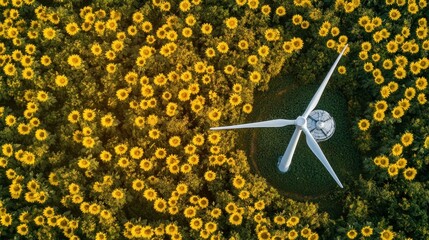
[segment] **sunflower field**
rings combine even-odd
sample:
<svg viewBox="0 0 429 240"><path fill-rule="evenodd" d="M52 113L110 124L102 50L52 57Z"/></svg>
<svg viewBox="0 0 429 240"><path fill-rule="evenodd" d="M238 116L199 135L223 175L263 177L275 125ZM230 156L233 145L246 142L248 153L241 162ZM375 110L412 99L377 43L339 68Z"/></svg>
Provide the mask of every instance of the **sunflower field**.
<svg viewBox="0 0 429 240"><path fill-rule="evenodd" d="M341 239L429 239L429 128L427 94L429 59L427 0L324 0L123 0L0 0L0 238L5 239ZM351 127L349 137L358 151L359 171L341 178L345 189L335 188L328 194L338 199L339 213L328 212L315 201L299 199L270 185L265 176L254 170L246 150L238 146L247 140L242 140L243 131L210 131L210 127L243 123L261 103L258 96L280 84L293 90L319 84L334 60L347 43L348 47L328 86L342 94L347 101L345 116Z"/></svg>

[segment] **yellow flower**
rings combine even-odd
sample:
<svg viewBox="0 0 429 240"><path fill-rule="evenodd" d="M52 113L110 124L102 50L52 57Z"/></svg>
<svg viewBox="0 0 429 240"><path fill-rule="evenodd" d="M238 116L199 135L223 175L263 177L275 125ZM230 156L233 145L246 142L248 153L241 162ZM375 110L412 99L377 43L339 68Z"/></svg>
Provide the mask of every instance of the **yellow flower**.
<svg viewBox="0 0 429 240"><path fill-rule="evenodd" d="M229 222L233 225L237 225L235 226L241 225L243 217L241 217L243 216L237 213L232 213L229 218Z"/></svg>
<svg viewBox="0 0 429 240"><path fill-rule="evenodd" d="M417 170L414 168L408 168L404 170L403 174L406 180L410 180L410 181L414 179L417 173Z"/></svg>
<svg viewBox="0 0 429 240"><path fill-rule="evenodd" d="M356 230L352 229L353 230L349 230L347 233L347 237L350 239L354 239L356 238L358 233L357 232Z"/></svg>
<svg viewBox="0 0 429 240"><path fill-rule="evenodd" d="M235 93L231 95L229 99L229 103L233 106L236 106L242 103L242 99L241 96Z"/></svg>
<svg viewBox="0 0 429 240"><path fill-rule="evenodd" d="M404 109L402 107L398 106L396 107L392 110L392 117L396 119L397 119L401 118L404 114Z"/></svg>
<svg viewBox="0 0 429 240"><path fill-rule="evenodd" d="M346 74L346 67L344 66L339 66L338 68L338 72L343 75Z"/></svg>
<svg viewBox="0 0 429 240"><path fill-rule="evenodd" d="M112 154L109 152L105 150L103 150L100 154L100 156L99 154L101 160L104 162L109 162L112 158Z"/></svg>
<svg viewBox="0 0 429 240"><path fill-rule="evenodd" d="M124 198L125 196L125 192L124 194L123 190L119 189L114 189L111 194L114 199L119 200Z"/></svg>
<svg viewBox="0 0 429 240"><path fill-rule="evenodd" d="M120 89L116 91L116 95L119 100L122 101L123 101L128 98L129 93L127 89Z"/></svg>
<svg viewBox="0 0 429 240"><path fill-rule="evenodd" d="M387 102L383 100L379 100L381 101L377 101L375 104L375 108L378 112L378 110L381 111L386 111L388 106Z"/></svg>
<svg viewBox="0 0 429 240"><path fill-rule="evenodd" d="M395 234L391 231L386 229L387 230L383 230L380 234L380 238L383 240L392 240L394 238Z"/></svg>
<svg viewBox="0 0 429 240"><path fill-rule="evenodd" d="M412 144L413 140L414 140L413 135L412 133L408 132L405 133L401 136L401 140L402 144L406 147Z"/></svg>
<svg viewBox="0 0 429 240"><path fill-rule="evenodd" d="M181 143L181 138L178 136L174 136L170 138L169 141L169 145L173 147L178 147Z"/></svg>
<svg viewBox="0 0 429 240"><path fill-rule="evenodd" d="M268 55L270 51L269 47L265 45L262 46L258 48L258 53L261 57L265 57L268 56Z"/></svg>
<svg viewBox="0 0 429 240"><path fill-rule="evenodd" d="M204 177L206 181L210 182L216 179L216 173L210 170L209 170L205 172Z"/></svg>
<svg viewBox="0 0 429 240"><path fill-rule="evenodd" d="M132 148L131 148L129 152L131 157L131 158L135 159L139 159L143 156L144 152L144 150L140 147L134 147Z"/></svg>
<svg viewBox="0 0 429 240"><path fill-rule="evenodd" d="M7 126L13 126L16 122L16 117L12 115L8 115L7 117L6 115L5 122Z"/></svg>
<svg viewBox="0 0 429 240"><path fill-rule="evenodd" d="M101 125L104 127L109 128L107 127L112 127L114 123L114 119L112 115L111 114L107 114L101 118Z"/></svg>
<svg viewBox="0 0 429 240"><path fill-rule="evenodd" d="M78 33L80 29L78 25L76 23L72 22L73 23L68 23L66 26L66 32L70 35L72 36Z"/></svg>
<svg viewBox="0 0 429 240"><path fill-rule="evenodd" d="M225 25L226 23L227 28L231 29L235 29L238 25L238 19L234 17L230 17L231 18L227 18L225 21Z"/></svg>
<svg viewBox="0 0 429 240"><path fill-rule="evenodd" d="M81 66L82 62L82 60L79 55L74 54L70 56L69 56L67 61L69 65L76 68Z"/></svg>
<svg viewBox="0 0 429 240"><path fill-rule="evenodd" d="M426 95L424 93L420 93L417 98L419 103L420 104L422 105L426 103L427 102Z"/></svg>
<svg viewBox="0 0 429 240"><path fill-rule="evenodd" d="M242 176L238 175L236 175L233 179L233 186L238 189L239 189L243 188L246 182L244 178Z"/></svg>
<svg viewBox="0 0 429 240"><path fill-rule="evenodd" d="M261 79L261 75L258 71L254 71L250 74L249 79L250 81L254 83L258 83Z"/></svg>
<svg viewBox="0 0 429 240"><path fill-rule="evenodd" d="M259 0L248 0L247 5L248 5L250 9L257 9L259 5Z"/></svg>
<svg viewBox="0 0 429 240"><path fill-rule="evenodd" d="M36 129L35 135L36 139L40 141L46 140L46 139L48 136L48 134L46 130L42 129L38 129L37 131Z"/></svg>
<svg viewBox="0 0 429 240"><path fill-rule="evenodd" d="M271 7L269 5L265 5L261 7L261 11L263 15L264 14L266 16L268 16L269 15L271 11Z"/></svg>
<svg viewBox="0 0 429 240"><path fill-rule="evenodd" d="M53 39L56 35L56 31L53 28L49 27L47 29L46 27L43 31L43 34L44 38L48 39L49 40Z"/></svg>
<svg viewBox="0 0 429 240"><path fill-rule="evenodd" d="M8 76L12 76L15 75L16 71L16 70L15 66L11 63L7 63L3 68L4 73Z"/></svg>
<svg viewBox="0 0 429 240"><path fill-rule="evenodd" d="M293 216L289 218L286 223L288 227L292 227L297 225L299 223L300 219L298 217L294 216Z"/></svg>
<svg viewBox="0 0 429 240"><path fill-rule="evenodd" d="M413 87L408 87L405 91L404 96L409 100L413 99L415 97L416 91Z"/></svg>
<svg viewBox="0 0 429 240"><path fill-rule="evenodd" d="M27 124L20 123L17 128L18 129L18 133L22 135L28 135L30 133L31 129L31 127Z"/></svg>
<svg viewBox="0 0 429 240"><path fill-rule="evenodd" d="M190 227L195 230L199 230L203 225L203 222L201 218L193 218L190 222Z"/></svg>
<svg viewBox="0 0 429 240"><path fill-rule="evenodd" d="M393 164L389 165L389 166L387 170L390 177L391 176L392 177L397 175L398 173L398 168L396 164Z"/></svg>
<svg viewBox="0 0 429 240"><path fill-rule="evenodd" d="M91 137L83 137L82 142L83 146L87 148L93 148L95 144L95 140Z"/></svg>
<svg viewBox="0 0 429 240"><path fill-rule="evenodd" d="M191 4L188 0L184 0L179 3L179 7L182 12L186 12L190 10L191 6Z"/></svg>
<svg viewBox="0 0 429 240"><path fill-rule="evenodd" d="M137 191L141 191L144 187L145 186L144 181L143 181L139 179L135 179L132 183L132 188Z"/></svg>
<svg viewBox="0 0 429 240"><path fill-rule="evenodd" d="M229 47L227 43L222 41L223 42L220 42L217 46L217 50L221 53L227 53L229 49Z"/></svg>
<svg viewBox="0 0 429 240"><path fill-rule="evenodd" d="M68 121L71 123L77 123L80 117L80 113L76 110L73 110L68 116Z"/></svg>
<svg viewBox="0 0 429 240"><path fill-rule="evenodd" d="M362 119L358 122L358 126L361 131L365 131L369 129L370 126L370 122L366 119Z"/></svg>
<svg viewBox="0 0 429 240"><path fill-rule="evenodd" d="M17 226L17 233L21 235L27 235L29 231L29 229L27 225L28 224L21 224Z"/></svg>
<svg viewBox="0 0 429 240"><path fill-rule="evenodd" d="M45 66L49 66L51 64L51 60L49 56L45 55L41 57L41 64Z"/></svg>
<svg viewBox="0 0 429 240"><path fill-rule="evenodd" d="M403 146L402 145L398 143L399 144L396 144L392 147L391 152L393 156L397 156L401 155L403 150Z"/></svg>
<svg viewBox="0 0 429 240"><path fill-rule="evenodd" d="M361 232L364 237L368 237L372 235L373 234L373 230L370 226L366 226L362 228L361 231Z"/></svg>
<svg viewBox="0 0 429 240"><path fill-rule="evenodd" d="M214 121L218 121L220 118L222 114L217 108L216 108L212 109L212 110L208 112L208 116L210 120Z"/></svg>
<svg viewBox="0 0 429 240"><path fill-rule="evenodd" d="M419 90L425 90L428 84L427 81L428 80L424 77L419 77L415 82L416 88Z"/></svg>

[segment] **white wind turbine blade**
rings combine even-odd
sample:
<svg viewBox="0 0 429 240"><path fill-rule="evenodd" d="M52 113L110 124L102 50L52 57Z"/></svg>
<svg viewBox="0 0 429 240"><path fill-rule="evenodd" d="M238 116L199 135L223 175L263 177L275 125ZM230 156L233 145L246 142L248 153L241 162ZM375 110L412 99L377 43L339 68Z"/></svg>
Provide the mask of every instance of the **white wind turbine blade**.
<svg viewBox="0 0 429 240"><path fill-rule="evenodd" d="M305 127L303 128L302 128L306 136L306 140L307 144L312 151L316 156L322 163L334 179L341 188L343 188L343 186L330 165L327 159L323 153L321 149L314 138L313 137L309 130Z"/></svg>
<svg viewBox="0 0 429 240"><path fill-rule="evenodd" d="M318 103L329 80L333 73L345 50L347 49L348 45L346 44L339 56L337 58L333 65L326 76L322 83L310 102L307 108L302 116L305 118L307 118L311 111L312 112L314 110Z"/></svg>
<svg viewBox="0 0 429 240"><path fill-rule="evenodd" d="M251 123L228 126L214 127L209 129L212 130L223 130L232 129L251 128L262 128L277 127L281 127L295 124L295 120L277 119L273 120L259 122Z"/></svg>
<svg viewBox="0 0 429 240"><path fill-rule="evenodd" d="M296 128L292 136L285 152L280 161L278 165L279 170L284 173L288 171L297 145L299 140L300 135L302 131L300 127L296 127Z"/></svg>

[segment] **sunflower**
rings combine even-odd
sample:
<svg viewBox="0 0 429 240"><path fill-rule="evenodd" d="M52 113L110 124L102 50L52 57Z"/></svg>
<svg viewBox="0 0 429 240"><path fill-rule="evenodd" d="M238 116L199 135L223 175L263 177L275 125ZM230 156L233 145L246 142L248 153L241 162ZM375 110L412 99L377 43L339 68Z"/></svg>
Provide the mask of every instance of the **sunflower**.
<svg viewBox="0 0 429 240"><path fill-rule="evenodd" d="M398 173L398 168L396 164L390 164L387 170L389 175L390 176L392 177L397 175Z"/></svg>
<svg viewBox="0 0 429 240"><path fill-rule="evenodd" d="M21 135L28 135L30 133L31 129L30 125L26 124L20 123L17 128L18 129L18 133Z"/></svg>
<svg viewBox="0 0 429 240"><path fill-rule="evenodd" d="M132 148L131 148L129 152L131 157L131 158L135 159L139 159L143 156L144 152L144 150L140 147L134 147Z"/></svg>
<svg viewBox="0 0 429 240"><path fill-rule="evenodd" d="M399 158L395 164L396 165L398 169L402 169L405 168L406 164L407 166L407 160L404 158L400 158L400 160Z"/></svg>
<svg viewBox="0 0 429 240"><path fill-rule="evenodd" d="M275 10L276 15L281 17L285 15L286 14L286 10L285 7L281 6L278 6L280 7L276 8L276 12Z"/></svg>
<svg viewBox="0 0 429 240"><path fill-rule="evenodd" d="M6 115L5 122L7 126L13 126L16 122L16 117L12 115L8 115L7 117Z"/></svg>
<svg viewBox="0 0 429 240"><path fill-rule="evenodd" d="M388 106L386 101L382 100L379 100L381 101L377 101L375 104L375 107L376 111L386 111Z"/></svg>
<svg viewBox="0 0 429 240"><path fill-rule="evenodd" d="M190 10L191 7L191 3L187 0L183 0L179 3L179 7L182 12L186 12Z"/></svg>
<svg viewBox="0 0 429 240"><path fill-rule="evenodd" d="M173 147L178 147L181 143L181 138L178 136L174 136L170 138L169 141L169 145Z"/></svg>
<svg viewBox="0 0 429 240"><path fill-rule="evenodd" d="M84 109L83 113L82 114L84 120L89 121L95 120L94 119L96 115L95 111L91 109Z"/></svg>
<svg viewBox="0 0 429 240"><path fill-rule="evenodd" d="M239 189L243 188L246 182L244 178L242 176L238 175L237 175L234 177L232 182L234 187L238 189Z"/></svg>
<svg viewBox="0 0 429 240"><path fill-rule="evenodd" d="M237 106L242 103L242 99L241 96L235 93L231 95L229 99L229 103L233 106L235 106L233 107Z"/></svg>
<svg viewBox="0 0 429 240"><path fill-rule="evenodd" d="M269 47L265 45L264 45L258 48L258 55L262 57L264 57L268 56L268 55L270 51Z"/></svg>
<svg viewBox="0 0 429 240"><path fill-rule="evenodd" d="M413 99L415 96L416 92L415 88L411 87L408 87L405 91L404 96L409 100Z"/></svg>
<svg viewBox="0 0 429 240"><path fill-rule="evenodd" d="M418 97L417 97L419 104L423 105L424 104L427 102L426 95L423 93L418 94Z"/></svg>
<svg viewBox="0 0 429 240"><path fill-rule="evenodd" d="M297 231L293 229L294 230L289 231L288 234L288 239L296 239L299 235Z"/></svg>
<svg viewBox="0 0 429 240"><path fill-rule="evenodd" d="M370 125L370 124L369 120L365 119L361 119L358 123L358 126L361 131L365 131L369 129Z"/></svg>
<svg viewBox="0 0 429 240"><path fill-rule="evenodd" d="M73 124L78 122L80 118L80 114L79 111L75 110L74 110L70 112L68 116L68 118L67 118L70 123L74 123Z"/></svg>
<svg viewBox="0 0 429 240"><path fill-rule="evenodd" d="M21 224L17 226L17 233L21 235L27 235L29 231L29 229L27 225L28 224Z"/></svg>
<svg viewBox="0 0 429 240"><path fill-rule="evenodd" d="M392 117L396 119L397 119L401 118L404 114L404 109L402 107L398 106L396 106L392 111Z"/></svg>
<svg viewBox="0 0 429 240"><path fill-rule="evenodd" d="M119 189L114 189L111 194L112 197L117 200L123 199L125 196L125 192L124 194L123 190Z"/></svg>
<svg viewBox="0 0 429 240"><path fill-rule="evenodd" d="M261 74L257 71L253 71L249 76L249 80L254 83L258 83L261 79Z"/></svg>
<svg viewBox="0 0 429 240"><path fill-rule="evenodd" d="M237 28L238 24L238 19L234 17L229 17L231 18L227 18L225 21L226 27L230 29L234 29Z"/></svg>
<svg viewBox="0 0 429 240"><path fill-rule="evenodd" d="M427 81L428 80L424 77L419 77L415 82L416 88L419 90L425 90L428 84Z"/></svg>
<svg viewBox="0 0 429 240"><path fill-rule="evenodd" d="M206 181L210 182L216 179L216 173L210 170L209 170L205 172L204 177Z"/></svg>
<svg viewBox="0 0 429 240"><path fill-rule="evenodd" d="M222 41L223 42L220 42L217 46L217 50L221 53L227 53L229 49L229 47L227 43Z"/></svg>
<svg viewBox="0 0 429 240"><path fill-rule="evenodd" d="M66 32L71 36L75 35L79 32L80 28L79 27L76 23L72 22L73 23L68 23L66 26Z"/></svg>
<svg viewBox="0 0 429 240"><path fill-rule="evenodd" d="M392 147L391 152L393 156L398 156L402 154L403 150L403 146L400 144L398 143L396 144Z"/></svg>
<svg viewBox="0 0 429 240"><path fill-rule="evenodd" d="M114 119L112 115L110 114L106 114L106 115L102 117L100 121L101 121L101 125L104 127L109 128L107 127L112 127L114 123Z"/></svg>
<svg viewBox="0 0 429 240"><path fill-rule="evenodd" d="M354 239L356 238L358 233L357 232L356 230L352 229L347 232L347 237L350 239Z"/></svg>
<svg viewBox="0 0 429 240"><path fill-rule="evenodd" d="M69 56L67 61L70 66L77 68L81 66L82 64L82 60L79 55L75 54L74 54L70 56Z"/></svg>
<svg viewBox="0 0 429 240"><path fill-rule="evenodd" d="M13 148L12 144L3 144L2 147L2 152L4 156L11 157L13 154Z"/></svg>
<svg viewBox="0 0 429 240"><path fill-rule="evenodd" d="M398 106L402 107L405 111L409 109L410 105L411 105L409 100L407 99L402 99L398 102Z"/></svg>
<svg viewBox="0 0 429 240"><path fill-rule="evenodd" d="M46 27L43 31L43 34L44 38L49 39L47 40L51 40L56 36L56 32L53 28L49 27L47 29Z"/></svg>
<svg viewBox="0 0 429 240"><path fill-rule="evenodd" d="M388 88L391 93L395 92L398 88L399 87L398 83L391 81L393 82L389 82L388 87Z"/></svg>
<svg viewBox="0 0 429 240"><path fill-rule="evenodd" d="M190 227L195 230L199 230L203 225L203 222L201 218L193 218L190 222Z"/></svg>
<svg viewBox="0 0 429 240"><path fill-rule="evenodd" d="M48 134L46 130L42 129L38 129L37 131L36 129L35 135L36 139L40 141L46 140L46 139L48 136Z"/></svg>
<svg viewBox="0 0 429 240"><path fill-rule="evenodd" d="M219 109L215 108L213 109L212 110L208 112L208 116L211 121L218 121L222 115L222 113Z"/></svg>
<svg viewBox="0 0 429 240"><path fill-rule="evenodd" d="M241 217L243 216L237 213L232 213L229 217L229 222L233 225L237 225L235 226L241 225L243 217Z"/></svg>
<svg viewBox="0 0 429 240"><path fill-rule="evenodd" d="M404 170L403 174L406 180L410 180L410 181L414 179L417 173L417 170L416 169L411 167L412 168L408 168Z"/></svg>
<svg viewBox="0 0 429 240"><path fill-rule="evenodd" d="M79 168L85 169L89 168L90 164L90 163L91 162L86 159L80 159L79 158L78 163Z"/></svg>
<svg viewBox="0 0 429 240"><path fill-rule="evenodd" d="M11 76L15 75L16 71L16 67L11 63L7 63L3 68L4 73L9 76Z"/></svg>
<svg viewBox="0 0 429 240"><path fill-rule="evenodd" d="M83 146L86 148L93 148L95 144L95 140L91 137L83 137L82 142Z"/></svg>
<svg viewBox="0 0 429 240"><path fill-rule="evenodd" d="M256 65L258 61L258 57L255 55L250 55L247 59L248 63L251 65Z"/></svg>

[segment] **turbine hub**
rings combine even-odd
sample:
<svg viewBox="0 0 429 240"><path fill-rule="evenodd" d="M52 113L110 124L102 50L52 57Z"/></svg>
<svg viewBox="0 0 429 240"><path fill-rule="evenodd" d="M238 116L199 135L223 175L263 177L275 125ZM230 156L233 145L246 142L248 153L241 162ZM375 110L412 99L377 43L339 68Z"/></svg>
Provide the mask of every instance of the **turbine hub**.
<svg viewBox="0 0 429 240"><path fill-rule="evenodd" d="M306 125L307 123L307 121L304 117L300 116L296 119L296 124L298 127L302 127Z"/></svg>
<svg viewBox="0 0 429 240"><path fill-rule="evenodd" d="M319 129L323 129L325 124L324 123L323 121L317 121L316 124L316 128Z"/></svg>
<svg viewBox="0 0 429 240"><path fill-rule="evenodd" d="M327 140L334 134L335 130L335 124L334 120L331 115L327 112L323 110L313 110L309 115L307 121L307 127L310 132L316 141L320 142L323 141Z"/></svg>

